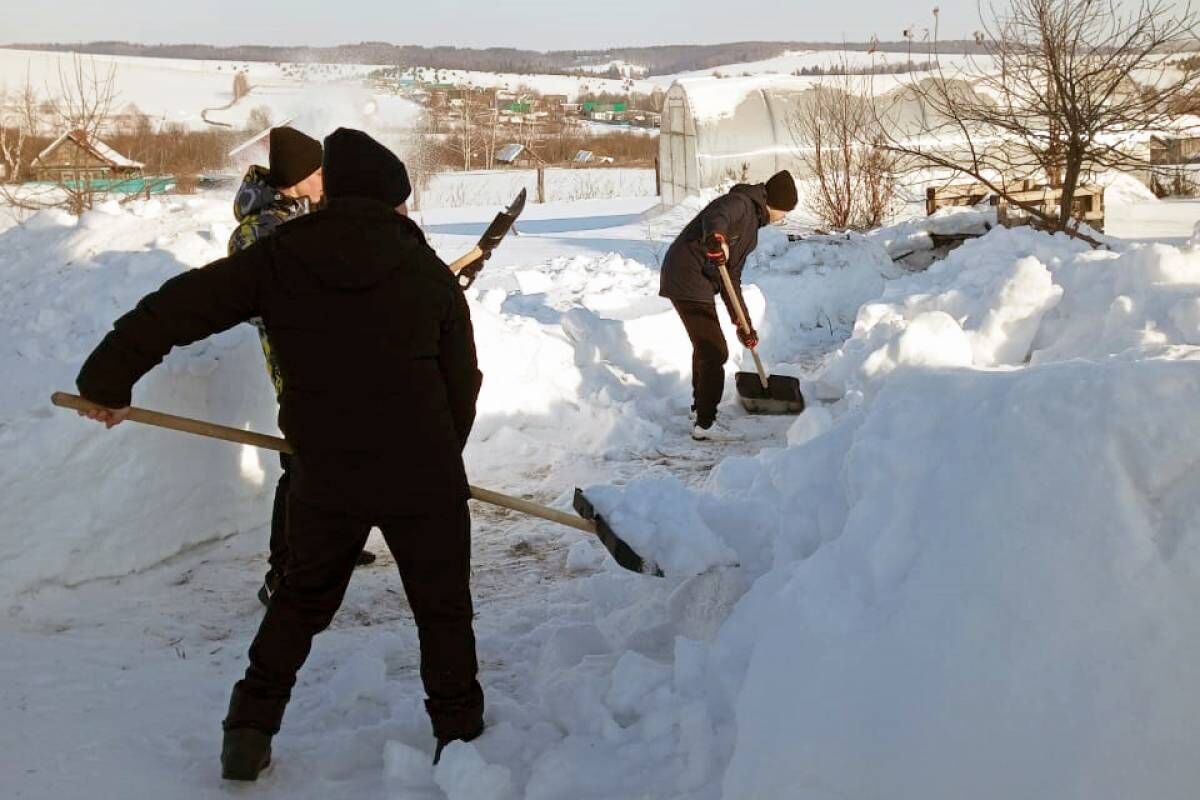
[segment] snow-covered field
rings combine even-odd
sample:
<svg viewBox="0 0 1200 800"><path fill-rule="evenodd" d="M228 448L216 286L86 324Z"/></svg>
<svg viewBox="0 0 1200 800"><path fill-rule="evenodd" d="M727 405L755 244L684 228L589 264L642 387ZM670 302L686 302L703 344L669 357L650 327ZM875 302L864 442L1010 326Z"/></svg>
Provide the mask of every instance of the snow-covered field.
<svg viewBox="0 0 1200 800"><path fill-rule="evenodd" d="M747 297L773 371L800 376L811 407L798 418L747 417L728 388L721 412L744 442L698 446L687 437L690 347L657 282L664 249L701 201L660 212L650 198L532 204L469 293L485 379L478 424L466 454L473 483L567 508L573 486L587 487L623 535L666 568L662 580L621 572L585 534L474 504L474 588L488 730L475 744L452 746L436 771L419 687L415 630L389 556L357 574L332 630L318 638L275 746L275 766L249 793L276 798L855 798L1193 798L1200 774L1189 748L1200 698L1193 662L1200 654L1200 635L1192 621L1200 595L1200 254L1189 242L1200 203L1157 203L1119 186L1109 199L1111 251L1028 231L993 230L922 273L896 266L890 256L931 245L928 234L980 225L980 212L958 211L860 236L789 240L778 228L766 231L747 275ZM224 705L262 611L253 594L263 571L275 467L271 454L128 424L110 432L48 406L116 316L168 276L221 255L231 226L228 197L208 194L102 207L77 219L51 211L0 234L0 714L0 797L228 797L216 766ZM173 354L136 388L136 404L272 432L274 407L253 329L244 326ZM426 210L418 218L447 260L470 248L496 207Z"/></svg>
<svg viewBox="0 0 1200 800"><path fill-rule="evenodd" d="M346 111L370 106L378 124L400 125L411 112L403 98L369 88L367 77L378 65L310 65L83 55L84 64L101 76L114 69L115 111L137 111L154 119L201 129L209 127L201 113L207 108L210 122L243 128L252 109L266 107L276 121L307 115L336 115L344 119ZM787 75L800 68L845 63L858 66L904 62L902 53L872 54L855 51L793 51L765 61L721 66L711 70L617 80L599 76L525 75L456 70L424 70L421 74L444 83L519 91L526 87L544 94L562 94L574 99L585 93L650 93L668 88L677 78L710 76L715 73L729 77L772 74ZM59 71L71 69L72 54L0 48L0 92L21 90L27 81L42 96L55 96L60 90ZM249 95L230 107L235 73L244 72L253 90ZM977 62L958 56L944 56L943 63L952 70L977 66ZM895 84L896 78L879 77L876 85L884 91Z"/></svg>
<svg viewBox="0 0 1200 800"><path fill-rule="evenodd" d="M114 111L137 111L155 120L183 124L199 130L209 127L201 113L208 108L210 121L242 128L253 108L268 108L275 120L288 119L307 112L338 111L347 103L362 107L374 101L380 118L397 125L407 102L389 93L368 88L365 77L379 66L365 65L294 65L259 62L241 62L82 55L84 66L102 77L112 68L116 93ZM439 82L491 88L500 87L516 91L525 85L545 94L563 94L573 98L585 92L624 92L625 82L596 76L520 75L451 70L437 70ZM60 90L60 70L72 69L72 54L0 49L0 90L19 91L27 81L40 96L56 96ZM230 108L235 73L244 72L252 88L251 93ZM651 92L656 84L638 79L634 90ZM331 102L339 108L325 109Z"/></svg>
<svg viewBox="0 0 1200 800"><path fill-rule="evenodd" d="M537 197L537 170L513 170L437 173L429 179L429 185L420 191L420 201L423 208L455 208L499 204L507 206L521 189L525 189L531 199ZM624 198L654 198L657 193L654 169L620 168L591 168L573 169L549 168L544 171L545 200L551 204L581 200L604 200Z"/></svg>

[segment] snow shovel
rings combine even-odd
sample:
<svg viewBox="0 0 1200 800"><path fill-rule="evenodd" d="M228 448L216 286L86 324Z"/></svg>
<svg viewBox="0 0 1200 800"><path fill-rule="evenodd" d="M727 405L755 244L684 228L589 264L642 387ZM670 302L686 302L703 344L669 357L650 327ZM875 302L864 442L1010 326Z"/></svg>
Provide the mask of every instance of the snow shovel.
<svg viewBox="0 0 1200 800"><path fill-rule="evenodd" d="M470 288L485 262L510 230L524 208L527 196L527 189L522 189L507 209L497 215L481 237L477 245L469 252L449 265L451 272L458 276L459 284L464 290Z"/></svg>
<svg viewBox="0 0 1200 800"><path fill-rule="evenodd" d="M798 379L788 376L767 374L756 348L750 348L758 373L740 372L735 373L735 383L741 404L750 414L788 415L802 413L805 407ZM745 331L750 328L745 312L740 303L725 264L717 264L731 306L736 313L738 325Z"/></svg>
<svg viewBox="0 0 1200 800"><path fill-rule="evenodd" d="M595 535L609 552L619 566L634 572L659 576L663 574L654 564L645 561L596 514L580 490L576 488L575 505L584 519L546 506L471 485L470 492L472 499L539 518ZM132 407L126 419L144 424L290 454L293 450L289 442L282 438L185 417ZM80 411L99 410L103 407L74 394L56 392L50 397L53 406Z"/></svg>

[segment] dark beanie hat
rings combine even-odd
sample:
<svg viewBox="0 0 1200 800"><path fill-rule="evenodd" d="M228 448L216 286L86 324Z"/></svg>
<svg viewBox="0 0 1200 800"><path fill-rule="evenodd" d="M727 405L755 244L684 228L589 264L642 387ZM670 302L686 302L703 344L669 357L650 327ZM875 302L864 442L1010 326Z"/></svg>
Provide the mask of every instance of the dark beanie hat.
<svg viewBox="0 0 1200 800"><path fill-rule="evenodd" d="M405 165L395 154L364 132L340 127L325 139L324 185L326 195L331 198L350 196L366 197L380 201L394 207L404 203L411 193L411 186Z"/></svg>
<svg viewBox="0 0 1200 800"><path fill-rule="evenodd" d="M789 171L783 170L771 177L766 183L767 201L769 207L780 211L790 212L796 207L798 200L797 189L793 177Z"/></svg>
<svg viewBox="0 0 1200 800"><path fill-rule="evenodd" d="M322 165L322 148L320 142L290 127L279 127L271 129L269 136L269 173L271 185L279 189L285 189L296 185L317 171Z"/></svg>

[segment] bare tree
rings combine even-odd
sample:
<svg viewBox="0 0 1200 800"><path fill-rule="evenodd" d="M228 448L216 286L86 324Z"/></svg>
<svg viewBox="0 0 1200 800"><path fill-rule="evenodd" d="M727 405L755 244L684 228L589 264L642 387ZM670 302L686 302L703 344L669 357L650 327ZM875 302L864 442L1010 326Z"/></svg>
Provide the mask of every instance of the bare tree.
<svg viewBox="0 0 1200 800"><path fill-rule="evenodd" d="M463 170L468 171L472 169L477 152L486 147L488 142L487 130L482 126L491 112L490 106L469 86L462 93L461 101L453 107L450 121L451 133L448 143L449 149L457 155L461 162Z"/></svg>
<svg viewBox="0 0 1200 800"><path fill-rule="evenodd" d="M257 133L271 127L273 124L272 116L270 108L266 106L258 106L251 110L247 118L246 129L251 132Z"/></svg>
<svg viewBox="0 0 1200 800"><path fill-rule="evenodd" d="M115 84L116 64L109 64L106 70L99 68L94 59L85 60L76 54L72 59L70 67L66 69L60 60L58 67L58 90L49 100L59 129L78 132L84 135L90 140L98 137L102 128L108 121L116 96Z"/></svg>
<svg viewBox="0 0 1200 800"><path fill-rule="evenodd" d="M98 69L94 60L74 55L69 68L60 61L57 69L58 86L56 91L48 90L48 98L40 103L28 82L21 96L19 122L26 132L15 136L22 146L4 147L6 163L10 155L20 161L24 141L37 132L42 118L47 118L54 131L73 134L80 140L88 143L98 140L101 129L108 123L115 98L115 64L103 69ZM5 187L1 194L7 205L19 211L28 212L59 206L77 215L93 207L98 192L85 165L72 160L57 171L58 179L53 187Z"/></svg>
<svg viewBox="0 0 1200 800"><path fill-rule="evenodd" d="M812 181L813 190L805 196L809 210L826 225L838 230L874 228L883 223L891 211L895 193L895 157L880 144L883 140L865 83L844 71L825 79L811 90L798 97L796 106L787 118L798 156Z"/></svg>
<svg viewBox="0 0 1200 800"><path fill-rule="evenodd" d="M0 157L3 161L5 177L10 183L19 183L23 177L22 171L28 158L26 147L31 138L37 135L40 127L40 104L28 73L23 87L12 93L0 92Z"/></svg>
<svg viewBox="0 0 1200 800"><path fill-rule="evenodd" d="M251 88L247 74L241 71L239 71L234 74L232 93L233 91L233 102L236 103L251 93Z"/></svg>
<svg viewBox="0 0 1200 800"><path fill-rule="evenodd" d="M1171 62L1181 47L1196 41L1197 18L1188 4L1177 9L1170 0L1136 0L1133 4L1112 0L1012 0L1004 7L980 6L981 29L974 38L986 56L971 59L956 71L939 64L929 77L908 81L881 102L881 126L888 149L919 164L968 176L1026 212L1034 223L1049 230L1070 230L1076 192L1082 181L1100 170L1147 168L1149 157L1133 145L1134 135L1170 126L1173 108L1196 90L1200 77L1194 71L1177 69ZM1015 196L1032 179L1062 192L1056 209ZM934 55L936 59L937 22L935 9Z"/></svg>

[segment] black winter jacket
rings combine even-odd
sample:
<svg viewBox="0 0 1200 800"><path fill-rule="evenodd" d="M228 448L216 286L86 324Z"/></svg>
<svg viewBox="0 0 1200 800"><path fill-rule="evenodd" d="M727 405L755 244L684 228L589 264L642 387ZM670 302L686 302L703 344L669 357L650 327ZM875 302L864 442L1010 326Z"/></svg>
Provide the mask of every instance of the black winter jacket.
<svg viewBox="0 0 1200 800"><path fill-rule="evenodd" d="M684 228L668 250L660 275L660 295L672 300L712 303L715 295L720 294L725 301L731 317L736 321L736 316L722 287L719 273L708 261L703 243L713 232L725 235L730 252L727 267L740 303L745 307L741 291L741 279L746 260L758 244L758 230L769 222L765 185L738 184L729 193L714 200Z"/></svg>
<svg viewBox="0 0 1200 800"><path fill-rule="evenodd" d="M428 500L465 499L468 489L461 454L474 421L476 399L481 384L468 306L452 274L426 243L419 227L380 202L349 196L331 201L329 208L292 221L269 238L231 256L174 277L121 318L83 365L76 384L84 397L112 408L129 405L132 385L170 351L258 316L263 320L284 378L278 424L296 451L293 490L312 503L365 514L402 513L423 508Z"/></svg>

